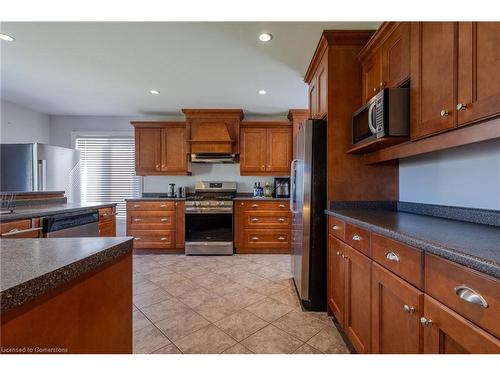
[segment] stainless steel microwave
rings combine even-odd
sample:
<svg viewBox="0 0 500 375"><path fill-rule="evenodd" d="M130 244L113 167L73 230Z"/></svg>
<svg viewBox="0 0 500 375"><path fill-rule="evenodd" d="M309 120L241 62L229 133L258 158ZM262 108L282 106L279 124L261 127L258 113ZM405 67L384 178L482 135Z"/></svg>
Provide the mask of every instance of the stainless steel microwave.
<svg viewBox="0 0 500 375"><path fill-rule="evenodd" d="M354 147L384 137L400 137L409 135L410 113L410 97L409 88L385 88L367 102L363 107L354 112L352 119L352 143Z"/></svg>

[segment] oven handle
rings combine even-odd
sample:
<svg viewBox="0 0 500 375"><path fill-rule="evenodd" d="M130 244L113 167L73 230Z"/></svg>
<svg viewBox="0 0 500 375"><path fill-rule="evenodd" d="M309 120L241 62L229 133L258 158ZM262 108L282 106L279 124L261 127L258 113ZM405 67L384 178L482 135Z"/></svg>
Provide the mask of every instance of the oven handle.
<svg viewBox="0 0 500 375"><path fill-rule="evenodd" d="M374 108L376 105L376 101L375 101L371 104L370 105L368 111L368 124L369 128L374 135L377 134L377 130L375 126L374 128L373 121L373 112Z"/></svg>

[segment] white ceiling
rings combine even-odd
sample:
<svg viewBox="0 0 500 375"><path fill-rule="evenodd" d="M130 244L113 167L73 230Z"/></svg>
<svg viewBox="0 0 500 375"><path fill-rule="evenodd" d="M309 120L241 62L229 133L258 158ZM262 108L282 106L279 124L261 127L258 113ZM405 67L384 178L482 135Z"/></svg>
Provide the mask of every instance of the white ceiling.
<svg viewBox="0 0 500 375"><path fill-rule="evenodd" d="M243 108L247 114L277 115L285 113L290 108L307 108L307 89L302 80L323 29L375 29L380 24L376 22L340 22L318 23L305 22L193 23L153 22L99 23L1 23L1 31L15 37L14 43L1 42L1 94L3 98L44 113L59 115L179 115L181 108ZM270 43L261 43L257 36L266 30L275 36ZM161 91L160 95L149 95L150 88ZM265 89L268 95L258 95L259 89Z"/></svg>

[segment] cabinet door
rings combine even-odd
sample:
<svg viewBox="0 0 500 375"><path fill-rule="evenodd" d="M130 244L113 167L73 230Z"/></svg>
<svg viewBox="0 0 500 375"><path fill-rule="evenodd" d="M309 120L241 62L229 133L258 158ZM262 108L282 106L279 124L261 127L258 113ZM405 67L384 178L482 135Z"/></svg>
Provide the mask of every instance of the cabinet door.
<svg viewBox="0 0 500 375"><path fill-rule="evenodd" d="M240 173L249 173L264 172L266 169L266 128L241 128L240 139Z"/></svg>
<svg viewBox="0 0 500 375"><path fill-rule="evenodd" d="M362 66L363 96L363 102L365 103L372 97L380 91L381 87L381 58L380 51L376 51L374 55L367 60Z"/></svg>
<svg viewBox="0 0 500 375"><path fill-rule="evenodd" d="M342 257L344 250L344 244L334 237L330 235L329 238L328 249L327 290L328 307L341 325L344 325L345 290L345 271L344 273L345 265Z"/></svg>
<svg viewBox="0 0 500 375"><path fill-rule="evenodd" d="M292 127L287 128L271 128L267 129L267 157L266 172L272 172L279 175L279 174L290 175L290 166L292 158Z"/></svg>
<svg viewBox="0 0 500 375"><path fill-rule="evenodd" d="M372 343L371 349L373 353L411 354L422 353L423 349L422 341L422 327L419 323L423 305L423 293L387 270L373 262L372 267Z"/></svg>
<svg viewBox="0 0 500 375"><path fill-rule="evenodd" d="M320 65L318 69L317 78L317 82L318 110L317 117L322 118L326 115L328 111L327 80L327 67L326 54L325 54Z"/></svg>
<svg viewBox="0 0 500 375"><path fill-rule="evenodd" d="M463 125L499 114L500 110L500 22L460 22L459 26L458 65L458 95L457 106L459 126Z"/></svg>
<svg viewBox="0 0 500 375"><path fill-rule="evenodd" d="M161 145L161 128L135 128L135 154L136 174L141 175L159 172L161 159L160 155Z"/></svg>
<svg viewBox="0 0 500 375"><path fill-rule="evenodd" d="M175 234L176 244L176 248L185 248L185 201L175 201L176 213L176 221L175 225L176 227Z"/></svg>
<svg viewBox="0 0 500 375"><path fill-rule="evenodd" d="M370 353L371 339L370 321L371 301L371 260L346 244L344 248L345 258L342 259L345 263L346 282L345 329L348 337L358 353Z"/></svg>
<svg viewBox="0 0 500 375"><path fill-rule="evenodd" d="M457 81L456 77L457 71L457 45L456 41L458 28L458 24L451 22L423 22L421 23L412 23L411 40L412 87L411 91L412 107L412 114L411 135L412 139L419 138L450 129L456 127L456 99Z"/></svg>
<svg viewBox="0 0 500 375"><path fill-rule="evenodd" d="M485 354L500 353L500 340L491 335L440 303L429 296L425 295L423 321L424 327L424 352L430 354L464 354L468 353L481 354Z"/></svg>
<svg viewBox="0 0 500 375"><path fill-rule="evenodd" d="M318 117L319 109L318 97L317 82L317 76L315 76L311 82L309 86L309 101L310 117L312 118L316 118Z"/></svg>
<svg viewBox="0 0 500 375"><path fill-rule="evenodd" d="M410 22L402 22L395 29L381 47L382 71L382 87L397 87L409 79L410 75Z"/></svg>
<svg viewBox="0 0 500 375"><path fill-rule="evenodd" d="M179 127L167 127L161 129L161 170L165 172L187 172L187 161L185 127Z"/></svg>

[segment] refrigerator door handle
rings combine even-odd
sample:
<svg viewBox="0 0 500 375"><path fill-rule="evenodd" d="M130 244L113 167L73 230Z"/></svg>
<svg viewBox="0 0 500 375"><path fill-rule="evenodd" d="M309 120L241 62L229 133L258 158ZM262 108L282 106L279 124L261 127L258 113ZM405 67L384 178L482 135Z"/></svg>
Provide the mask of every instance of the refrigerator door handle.
<svg viewBox="0 0 500 375"><path fill-rule="evenodd" d="M296 162L300 161L297 159L293 159L291 163L291 179L290 186L291 184L290 197L290 209L292 213L296 213L294 201L295 203L296 187L296 175L294 167L296 163Z"/></svg>
<svg viewBox="0 0 500 375"><path fill-rule="evenodd" d="M38 172L37 176L38 182L37 190L40 191L45 191L46 189L46 160L38 160Z"/></svg>

